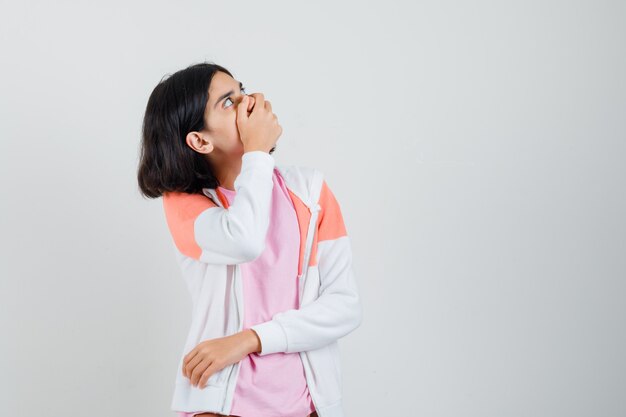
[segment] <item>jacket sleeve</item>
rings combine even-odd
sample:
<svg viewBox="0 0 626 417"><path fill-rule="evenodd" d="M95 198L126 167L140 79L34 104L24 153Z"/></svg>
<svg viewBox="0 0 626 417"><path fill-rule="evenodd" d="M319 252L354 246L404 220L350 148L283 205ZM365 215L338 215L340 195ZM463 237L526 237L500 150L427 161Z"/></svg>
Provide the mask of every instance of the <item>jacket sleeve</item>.
<svg viewBox="0 0 626 417"><path fill-rule="evenodd" d="M319 202L321 208L317 231L318 235L317 252L320 284L319 297L298 309L291 309L274 314L271 320L251 326L261 340L261 356L278 352L290 353L317 349L342 337L356 329L361 323L363 313L352 264L352 252L339 204L324 180Z"/></svg>
<svg viewBox="0 0 626 417"><path fill-rule="evenodd" d="M250 261L258 257L264 249L266 235L269 225L271 196L273 185L272 177L275 164L274 156L265 151L250 151L243 154L241 170L234 182L235 197L228 208L223 208L217 205L208 197L203 194L197 194L177 192L171 192L163 194L163 202L166 220L175 245L182 254L205 263L218 264L236 264Z"/></svg>

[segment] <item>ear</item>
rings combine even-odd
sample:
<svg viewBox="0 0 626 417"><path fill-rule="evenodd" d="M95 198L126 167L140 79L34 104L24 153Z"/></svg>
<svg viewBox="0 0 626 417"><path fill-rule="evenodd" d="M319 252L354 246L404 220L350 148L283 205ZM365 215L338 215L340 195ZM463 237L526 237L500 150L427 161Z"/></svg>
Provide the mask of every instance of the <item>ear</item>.
<svg viewBox="0 0 626 417"><path fill-rule="evenodd" d="M186 137L186 142L189 147L195 151L203 154L207 154L213 151L214 148L212 140L209 136L202 135L198 132L194 131L188 133Z"/></svg>

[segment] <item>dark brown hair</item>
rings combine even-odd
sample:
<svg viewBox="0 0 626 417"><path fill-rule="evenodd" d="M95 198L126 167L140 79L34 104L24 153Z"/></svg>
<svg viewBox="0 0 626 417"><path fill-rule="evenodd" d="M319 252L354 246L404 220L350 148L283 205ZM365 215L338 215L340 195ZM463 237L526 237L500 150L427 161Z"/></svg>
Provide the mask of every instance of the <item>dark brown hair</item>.
<svg viewBox="0 0 626 417"><path fill-rule="evenodd" d="M159 198L166 192L174 191L190 193L201 193L203 188L215 188L219 183L213 173L209 162L205 156L191 149L186 143L186 135L192 131L199 131L205 128L204 114L208 98L208 90L214 74L219 70L233 77L227 69L217 64L204 62L192 65L162 78L152 92L148 100L143 120L140 156L137 178L140 191L143 196L149 198Z"/></svg>

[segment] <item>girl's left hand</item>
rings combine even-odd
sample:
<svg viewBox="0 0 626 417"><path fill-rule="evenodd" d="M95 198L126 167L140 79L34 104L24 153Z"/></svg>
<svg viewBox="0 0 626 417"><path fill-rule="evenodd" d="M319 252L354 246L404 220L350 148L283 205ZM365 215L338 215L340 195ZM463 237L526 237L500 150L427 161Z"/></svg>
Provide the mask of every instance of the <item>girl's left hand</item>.
<svg viewBox="0 0 626 417"><path fill-rule="evenodd" d="M191 380L192 385L197 385L198 388L204 388L207 380L216 372L231 364L238 362L250 353L254 351L257 345L256 333L250 329L248 329L235 334L218 338L206 340L200 343L186 355L183 360L183 375Z"/></svg>

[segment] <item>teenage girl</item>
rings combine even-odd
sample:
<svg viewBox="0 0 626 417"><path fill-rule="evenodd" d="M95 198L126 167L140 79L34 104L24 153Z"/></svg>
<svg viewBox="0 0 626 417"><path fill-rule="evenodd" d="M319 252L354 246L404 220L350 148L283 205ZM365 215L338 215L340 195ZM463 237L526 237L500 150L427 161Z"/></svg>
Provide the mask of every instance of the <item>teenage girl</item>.
<svg viewBox="0 0 626 417"><path fill-rule="evenodd" d="M174 74L167 82L161 82L152 94L144 117L141 157L138 175L139 186L144 196L156 198L172 191L201 195L204 188L215 188L231 204L236 195L235 182L240 173L243 158L270 159L282 130L269 100L261 93L246 95L244 86L224 67L214 64L203 63L191 66ZM302 362L298 353L283 353L261 356L261 341L251 326L269 319L275 313L297 307L298 286L295 277L298 266L298 224L293 203L279 170L273 169L270 220L265 249L254 261L244 264L244 330L232 336L204 341L187 353L182 364L184 374L193 386L204 388L210 375L219 370L213 365L241 362L230 415L234 417L318 417L307 386ZM203 416L224 417L210 410L198 410L194 412L177 412L179 417Z"/></svg>

